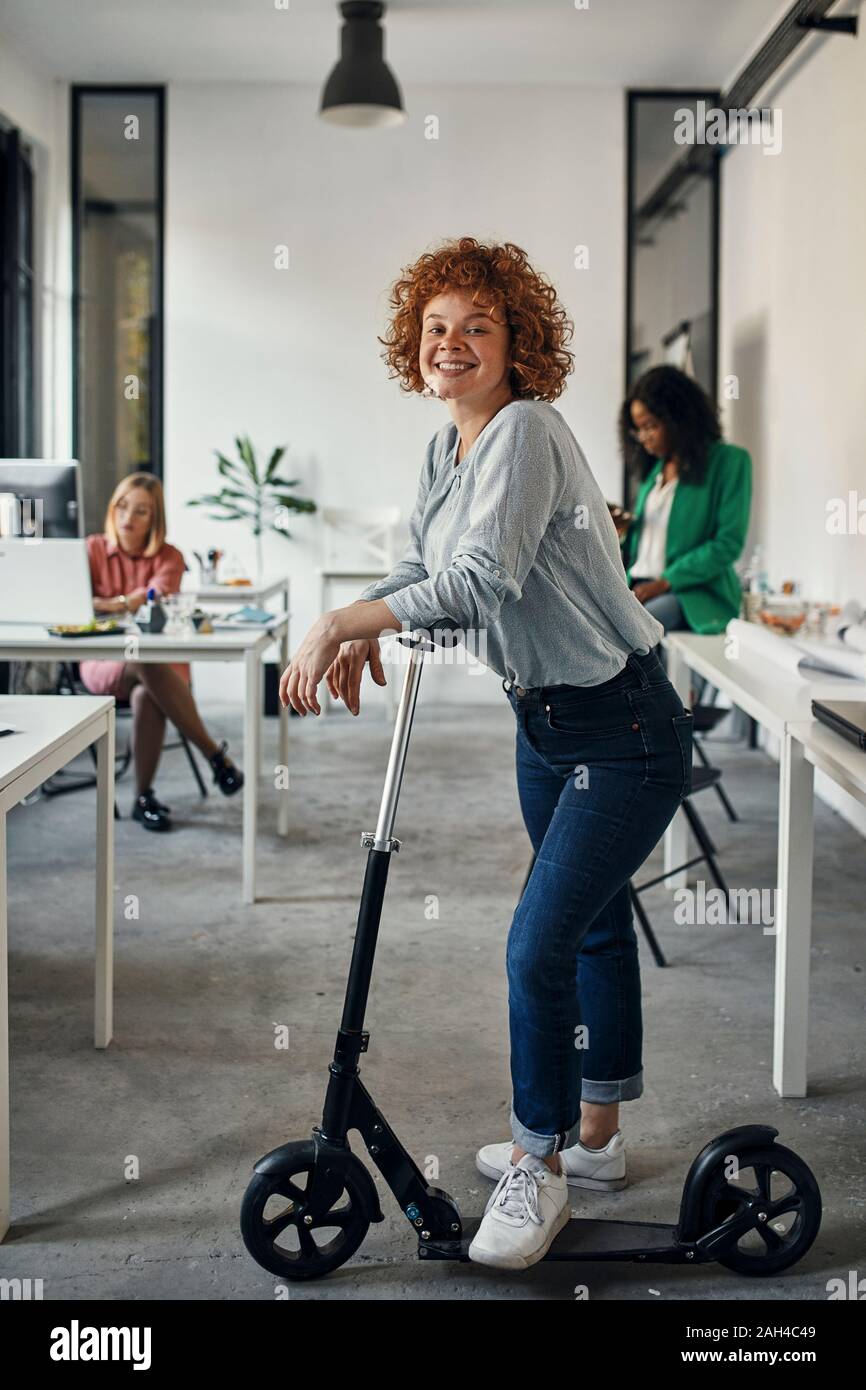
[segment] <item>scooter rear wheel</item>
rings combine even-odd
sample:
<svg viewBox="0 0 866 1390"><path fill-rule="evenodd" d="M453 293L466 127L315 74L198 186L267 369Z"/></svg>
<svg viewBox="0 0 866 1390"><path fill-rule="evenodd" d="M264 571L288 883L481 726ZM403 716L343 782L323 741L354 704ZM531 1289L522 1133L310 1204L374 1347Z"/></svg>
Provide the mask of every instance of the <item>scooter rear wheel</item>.
<svg viewBox="0 0 866 1390"><path fill-rule="evenodd" d="M726 1253L719 1255L718 1262L731 1270L752 1276L767 1276L775 1274L799 1261L812 1245L820 1226L822 1208L819 1188L812 1172L798 1155L781 1145L772 1145L765 1148L749 1150L739 1156L739 1176L733 1181L725 1175L725 1165L720 1163L710 1175L703 1200L702 1220L705 1231L736 1215L746 1198L758 1194L764 1198L767 1219L745 1233Z"/></svg>
<svg viewBox="0 0 866 1390"><path fill-rule="evenodd" d="M278 1174L255 1174L247 1188L241 1207L241 1231L247 1250L262 1267L290 1281L322 1277L345 1263L361 1245L369 1228L362 1189L352 1170L357 1158L341 1171L317 1165L316 1158L299 1156L292 1168Z"/></svg>

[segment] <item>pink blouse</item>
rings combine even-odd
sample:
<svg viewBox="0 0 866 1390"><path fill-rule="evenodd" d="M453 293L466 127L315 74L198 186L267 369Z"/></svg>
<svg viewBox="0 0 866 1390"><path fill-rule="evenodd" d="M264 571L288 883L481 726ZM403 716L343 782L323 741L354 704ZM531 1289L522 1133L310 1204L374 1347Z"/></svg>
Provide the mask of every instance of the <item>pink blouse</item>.
<svg viewBox="0 0 866 1390"><path fill-rule="evenodd" d="M182 552L166 542L154 556L129 555L104 534L94 534L87 537L86 542L90 567L93 595L100 598L112 598L122 594L129 594L138 589L154 586L162 596L178 592L186 565Z"/></svg>
<svg viewBox="0 0 866 1390"><path fill-rule="evenodd" d="M86 538L93 597L112 598L144 588L155 587L161 596L178 592L186 565L182 552L166 542L153 557L129 555L104 534L93 534ZM112 695L121 700L125 692L123 662L95 659L82 661L79 668L82 681L92 693ZM191 670L188 663L169 663L188 684L191 679Z"/></svg>

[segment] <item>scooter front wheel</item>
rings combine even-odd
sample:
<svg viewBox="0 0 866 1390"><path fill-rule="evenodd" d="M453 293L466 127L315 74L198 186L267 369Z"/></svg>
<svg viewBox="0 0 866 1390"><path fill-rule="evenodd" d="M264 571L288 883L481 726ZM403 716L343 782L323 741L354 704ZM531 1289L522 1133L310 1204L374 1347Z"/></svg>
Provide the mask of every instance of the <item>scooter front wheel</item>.
<svg viewBox="0 0 866 1390"><path fill-rule="evenodd" d="M738 1157L738 1175L734 1180L727 1175L726 1164L720 1163L709 1176L703 1200L702 1216L704 1229L708 1230L737 1215L747 1200L761 1197L765 1218L743 1234L734 1246L716 1258L723 1266L739 1273L754 1276L766 1276L775 1274L799 1261L812 1245L820 1227L822 1208L819 1188L812 1172L798 1155L781 1145L771 1145L765 1148L747 1150Z"/></svg>
<svg viewBox="0 0 866 1390"><path fill-rule="evenodd" d="M360 1160L355 1159L339 1170L325 1167L312 1156L312 1144L308 1156L299 1155L292 1166L281 1173L255 1174L248 1186L241 1207L241 1231L247 1250L263 1268L286 1279L299 1280L321 1277L346 1263L362 1243L369 1228L361 1183L353 1170Z"/></svg>

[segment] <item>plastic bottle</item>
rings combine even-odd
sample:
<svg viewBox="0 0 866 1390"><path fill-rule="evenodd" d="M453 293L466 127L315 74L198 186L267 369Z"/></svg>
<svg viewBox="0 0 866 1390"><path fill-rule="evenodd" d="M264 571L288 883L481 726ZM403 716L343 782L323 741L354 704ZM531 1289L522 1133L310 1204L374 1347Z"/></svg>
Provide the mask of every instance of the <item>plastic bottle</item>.
<svg viewBox="0 0 866 1390"><path fill-rule="evenodd" d="M142 606L142 615L139 619L139 626L148 633L153 634L161 632L165 627L167 619L165 611L159 599L158 592L153 586L147 589L145 602Z"/></svg>

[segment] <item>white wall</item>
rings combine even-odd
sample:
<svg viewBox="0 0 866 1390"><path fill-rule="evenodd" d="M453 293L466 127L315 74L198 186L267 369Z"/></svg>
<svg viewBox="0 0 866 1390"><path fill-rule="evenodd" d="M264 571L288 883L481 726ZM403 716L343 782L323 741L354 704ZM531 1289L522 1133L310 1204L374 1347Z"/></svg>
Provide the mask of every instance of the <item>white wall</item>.
<svg viewBox="0 0 866 1390"><path fill-rule="evenodd" d="M0 116L21 130L33 147L36 186L34 266L38 295L35 335L35 366L41 450L45 457L69 457L71 450L71 237L68 143L68 84L37 71L0 34Z"/></svg>
<svg viewBox="0 0 866 1390"><path fill-rule="evenodd" d="M172 539L186 550L223 542L252 563L252 544L236 526L208 522L185 499L214 486L213 449L231 450L235 434L248 431L262 451L284 441L290 445L288 476L301 478L298 492L326 505L399 504L407 516L413 502L425 444L448 416L442 403L405 397L388 377L375 336L384 332L388 288L402 267L443 238L464 234L515 241L552 280L575 323L576 368L559 406L581 443L606 493L618 499L621 485L614 427L622 385L624 278L623 96L619 90L554 87L419 87L404 92L411 119L398 131L362 132L330 128L316 117L318 90L310 86L180 84L169 87L166 252L166 479ZM319 519L300 517L293 542L268 538L265 569L289 568L293 585L293 642L299 641L318 612L315 567L319 560ZM497 678L431 669L428 685L440 699L503 699ZM289 245L290 270L274 269L274 246ZM201 666L194 677L200 691L212 688L217 673ZM574 246L589 246L590 269L574 269ZM439 115L440 139L425 140L424 118ZM356 598L359 587L334 593L330 606Z"/></svg>
<svg viewBox="0 0 866 1390"><path fill-rule="evenodd" d="M756 541L762 543L771 581L776 586L789 577L800 580L808 597L840 602L856 597L866 606L866 515L859 535L831 535L827 529L827 502L855 490L866 514L866 439L863 426L866 401L866 230L866 40L837 37L814 47L776 92L755 104L775 106L782 114L782 150L777 156L765 156L759 146L733 148L722 162L721 375L737 374L740 396L724 408L727 437L753 452L755 492L747 557ZM819 775L818 791L866 832L864 811Z"/></svg>

